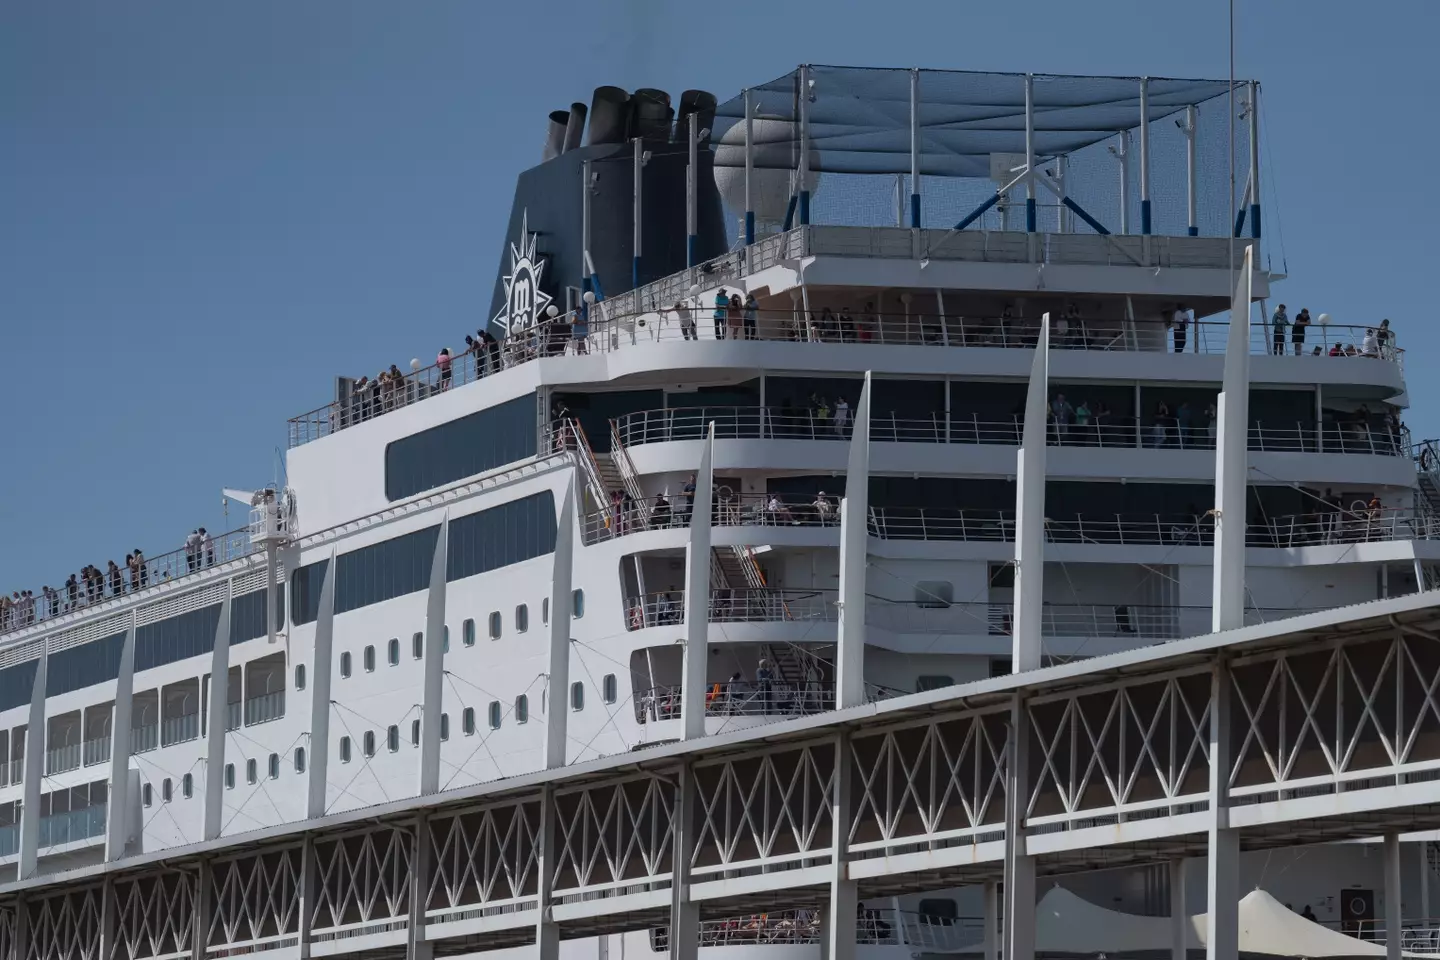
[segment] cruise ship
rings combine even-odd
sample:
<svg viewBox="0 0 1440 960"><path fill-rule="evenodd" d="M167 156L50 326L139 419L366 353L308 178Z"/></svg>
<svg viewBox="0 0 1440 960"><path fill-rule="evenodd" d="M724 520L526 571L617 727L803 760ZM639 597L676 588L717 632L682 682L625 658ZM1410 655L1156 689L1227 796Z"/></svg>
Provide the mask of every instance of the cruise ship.
<svg viewBox="0 0 1440 960"><path fill-rule="evenodd" d="M608 87L548 117L538 165L519 173L494 290L466 343L370 379L339 370L325 405L290 420L284 485L225 493L251 512L247 526L138 560L121 575L7 607L0 661L0 895L35 888L5 935L34 957L435 956L530 946L444 932L476 899L434 892L423 907L397 907L419 862L364 838L281 879L214 881L209 910L249 903L192 938L169 887L105 896L93 919L34 904L45 883L95 884L126 866L208 853L215 871L283 827L432 808L457 791L762 728L1010 674L1024 628L1040 639L1023 668L1074 663L1210 633L1217 550L1217 452L1228 351L1247 355L1241 620L1256 625L1423 591L1435 584L1438 450L1407 432L1404 333L1376 317L1334 318L1282 285L1285 262L1262 235L1258 83L805 66L732 95ZM1381 915L1382 858L1369 843L1243 854L1241 877L1320 923L1361 933ZM901 956L993 950L994 883L862 899L856 906L859 950ZM820 956L824 934L812 901L782 899L699 921L698 948ZM1128 914L1165 916L1187 870L1190 912L1204 912L1202 863L1082 873L1043 883ZM642 914L626 932L573 930L555 948L569 956L684 954L665 924ZM1403 844L1405 918L1423 948L1435 848L1417 839ZM433 852L476 884L493 849L474 839ZM1022 449L1042 443L1039 508L1023 511ZM299 903L353 901L293 922L282 902L300 889ZM1018 603L1024 569L1044 581L1033 608ZM113 939L128 910L145 917L145 936ZM415 910L428 913L426 942L417 946ZM842 634L860 638L843 662Z"/></svg>

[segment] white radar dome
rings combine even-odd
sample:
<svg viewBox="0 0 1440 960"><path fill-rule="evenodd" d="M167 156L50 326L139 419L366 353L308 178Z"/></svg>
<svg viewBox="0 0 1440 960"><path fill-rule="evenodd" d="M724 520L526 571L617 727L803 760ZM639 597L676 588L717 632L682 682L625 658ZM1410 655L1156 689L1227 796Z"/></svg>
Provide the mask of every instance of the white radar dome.
<svg viewBox="0 0 1440 960"><path fill-rule="evenodd" d="M791 194L792 181L798 160L798 146L795 142L798 126L789 121L771 117L757 117L752 122L753 169L751 187L752 204L757 222L777 228L783 223ZM728 208L739 216L745 212L745 124L742 119L727 130L715 148L714 176L717 187ZM819 152L812 146L810 150L810 190L813 197L818 191L822 175L817 171Z"/></svg>
<svg viewBox="0 0 1440 960"><path fill-rule="evenodd" d="M1323 313L1318 316L1318 321L1320 325L1328 325L1331 320L1329 313Z"/></svg>

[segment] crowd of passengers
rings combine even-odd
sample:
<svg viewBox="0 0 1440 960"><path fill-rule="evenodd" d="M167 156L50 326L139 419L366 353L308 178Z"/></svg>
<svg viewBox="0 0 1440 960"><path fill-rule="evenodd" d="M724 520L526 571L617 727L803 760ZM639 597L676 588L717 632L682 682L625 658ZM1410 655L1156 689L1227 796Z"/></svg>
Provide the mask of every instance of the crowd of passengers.
<svg viewBox="0 0 1440 960"><path fill-rule="evenodd" d="M152 580L150 564L138 548L126 555L122 566L112 559L104 569L89 563L77 573L72 573L57 589L45 584L38 595L30 590L15 591L8 597L0 594L0 633L21 629L42 621L147 587ZM184 547L187 573L214 565L216 558L214 540L204 527L197 527L187 536ZM168 568L156 576L156 582L172 579Z"/></svg>
<svg viewBox="0 0 1440 960"><path fill-rule="evenodd" d="M1270 320L1271 334L1271 353L1278 356L1286 354L1287 340L1295 356L1303 356L1306 350L1306 334L1312 321L1309 309L1303 308L1292 320L1287 313L1287 307L1283 303L1278 305ZM1328 351L1322 345L1315 345L1309 354L1313 356L1382 358L1390 356L1393 352L1394 340L1389 319L1384 319L1378 327L1366 328L1359 350L1353 343L1341 345L1338 341L1329 346Z"/></svg>

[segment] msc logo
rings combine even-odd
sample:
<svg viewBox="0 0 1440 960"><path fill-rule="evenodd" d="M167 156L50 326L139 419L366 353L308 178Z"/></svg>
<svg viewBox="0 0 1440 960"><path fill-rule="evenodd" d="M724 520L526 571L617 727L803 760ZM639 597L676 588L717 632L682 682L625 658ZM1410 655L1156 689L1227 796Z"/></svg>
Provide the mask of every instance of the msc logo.
<svg viewBox="0 0 1440 960"><path fill-rule="evenodd" d="M537 236L528 232L528 211L524 216L518 245L511 243L511 273L503 278L506 292L504 304L492 322L503 329L507 336L522 333L535 327L540 321L553 299L540 288L545 262L536 256Z"/></svg>

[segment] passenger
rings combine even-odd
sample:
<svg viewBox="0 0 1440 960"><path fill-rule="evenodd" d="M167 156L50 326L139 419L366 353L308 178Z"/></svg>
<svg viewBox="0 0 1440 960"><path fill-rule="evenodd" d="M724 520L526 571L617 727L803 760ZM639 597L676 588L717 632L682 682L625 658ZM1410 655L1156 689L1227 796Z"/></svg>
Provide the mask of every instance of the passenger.
<svg viewBox="0 0 1440 960"><path fill-rule="evenodd" d="M203 526L199 530L204 558L205 566L213 566L215 561L214 547L214 543L211 536Z"/></svg>
<svg viewBox="0 0 1440 960"><path fill-rule="evenodd" d="M675 312L684 340L698 340L693 312L689 306L682 299L675 303Z"/></svg>
<svg viewBox="0 0 1440 960"><path fill-rule="evenodd" d="M834 505L823 490L820 490L813 505L818 521L823 526L829 526L833 521L835 510Z"/></svg>
<svg viewBox="0 0 1440 960"><path fill-rule="evenodd" d="M1296 317L1292 326L1291 339L1294 355L1298 357L1302 355L1305 345L1306 331L1311 322L1311 318L1307 307L1302 309Z"/></svg>
<svg viewBox="0 0 1440 960"><path fill-rule="evenodd" d="M657 528L662 528L670 526L672 518L671 506L667 498L662 493L656 499L651 515L651 526Z"/></svg>
<svg viewBox="0 0 1440 960"><path fill-rule="evenodd" d="M119 596L122 591L122 579L119 567L112 558L108 563L107 576L112 596Z"/></svg>
<svg viewBox="0 0 1440 960"><path fill-rule="evenodd" d="M72 573L63 586L67 600L67 611L75 609L79 601L79 587L77 575Z"/></svg>
<svg viewBox="0 0 1440 960"><path fill-rule="evenodd" d="M439 387L442 392L448 390L451 384L452 374L450 349L446 347L441 349L437 356L437 365L439 369Z"/></svg>
<svg viewBox="0 0 1440 960"><path fill-rule="evenodd" d="M1373 328L1367 328L1362 343L1361 352L1363 356L1371 358L1378 358L1380 354L1379 340Z"/></svg>
<svg viewBox="0 0 1440 960"><path fill-rule="evenodd" d="M53 617L59 614L60 610L60 596L58 592L47 585L42 587L42 593L45 604L44 616Z"/></svg>
<svg viewBox="0 0 1440 960"><path fill-rule="evenodd" d="M148 566L145 561L142 551L137 548L134 552L135 562L139 572L139 579L141 588L148 586Z"/></svg>
<svg viewBox="0 0 1440 960"><path fill-rule="evenodd" d="M1285 347L1286 329L1289 324L1289 319L1286 313L1286 308L1285 304L1279 304L1271 319L1272 331L1272 353L1276 355L1283 355Z"/></svg>
<svg viewBox="0 0 1440 960"><path fill-rule="evenodd" d="M1178 354L1184 353L1186 348L1189 319L1186 306L1182 303L1177 305L1172 317L1172 322L1174 345L1174 352Z"/></svg>
<svg viewBox="0 0 1440 960"><path fill-rule="evenodd" d="M199 555L201 547L201 535L198 529L191 532L187 537L184 544L188 572L192 572L197 569L199 562Z"/></svg>
<svg viewBox="0 0 1440 960"><path fill-rule="evenodd" d="M729 298L726 289L722 287L717 292L715 299L715 307L713 317L716 339L724 339L727 325L727 319L729 304Z"/></svg>
<svg viewBox="0 0 1440 960"><path fill-rule="evenodd" d="M843 396L837 399L833 417L833 429L838 436L845 437L849 432L850 408Z"/></svg>
<svg viewBox="0 0 1440 960"><path fill-rule="evenodd" d="M750 340L758 340L758 304L753 293L748 293L743 306L743 316L745 339Z"/></svg>
<svg viewBox="0 0 1440 960"><path fill-rule="evenodd" d="M1383 319L1379 327L1376 332L1376 336L1381 356L1389 356L1392 345L1393 334L1390 328L1390 323L1389 319Z"/></svg>
<svg viewBox="0 0 1440 960"><path fill-rule="evenodd" d="M742 337L743 309L739 294L731 295L726 311L727 337L732 340L738 340Z"/></svg>

